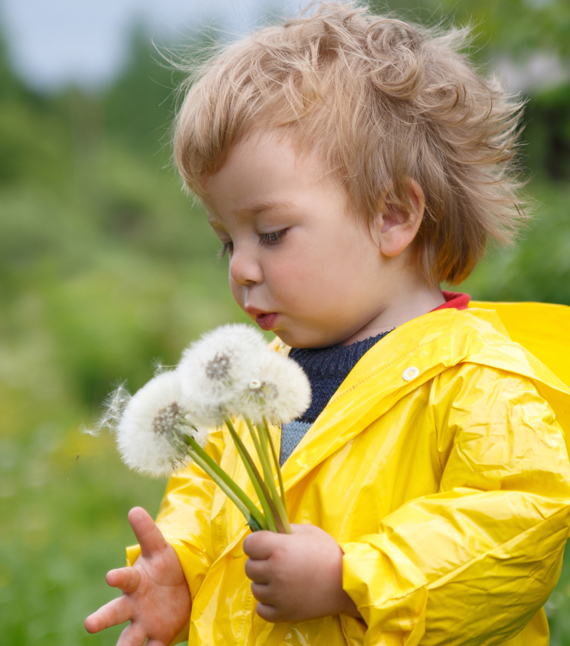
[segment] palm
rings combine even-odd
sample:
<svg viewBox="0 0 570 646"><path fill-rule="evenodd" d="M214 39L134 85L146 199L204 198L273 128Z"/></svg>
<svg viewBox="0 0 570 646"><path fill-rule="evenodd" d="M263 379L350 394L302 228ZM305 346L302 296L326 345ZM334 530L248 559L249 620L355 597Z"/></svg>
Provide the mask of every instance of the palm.
<svg viewBox="0 0 570 646"><path fill-rule="evenodd" d="M142 646L148 637L147 646L168 646L178 632L183 626L190 613L190 593L180 563L173 548L166 541L149 515L142 508L134 508L129 514L129 520L141 547L141 555L132 568L124 568L110 571L107 576L107 583L122 590L123 596L110 602L86 619L85 626L89 632L94 633L129 620L132 622L122 633L116 646Z"/></svg>

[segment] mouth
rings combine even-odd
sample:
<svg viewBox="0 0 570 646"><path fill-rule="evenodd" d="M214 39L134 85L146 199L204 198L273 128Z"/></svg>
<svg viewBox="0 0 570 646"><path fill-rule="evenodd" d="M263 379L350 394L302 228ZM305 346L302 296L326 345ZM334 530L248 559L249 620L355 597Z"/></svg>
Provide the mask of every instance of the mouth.
<svg viewBox="0 0 570 646"><path fill-rule="evenodd" d="M264 313L256 316L256 322L263 330L268 331L274 328L278 314L276 313Z"/></svg>
<svg viewBox="0 0 570 646"><path fill-rule="evenodd" d="M276 320L279 314L275 312L266 312L250 306L243 308L250 316L255 317L256 322L263 330L268 331L275 327Z"/></svg>

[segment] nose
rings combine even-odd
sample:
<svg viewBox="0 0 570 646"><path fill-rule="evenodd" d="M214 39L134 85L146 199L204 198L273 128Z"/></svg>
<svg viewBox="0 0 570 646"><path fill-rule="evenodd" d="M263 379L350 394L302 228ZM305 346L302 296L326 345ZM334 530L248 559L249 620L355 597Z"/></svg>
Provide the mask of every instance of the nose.
<svg viewBox="0 0 570 646"><path fill-rule="evenodd" d="M251 286L263 282L263 274L262 269L259 263L251 253L246 249L240 249L234 246L234 250L231 256L229 266L230 279L237 284L243 286Z"/></svg>

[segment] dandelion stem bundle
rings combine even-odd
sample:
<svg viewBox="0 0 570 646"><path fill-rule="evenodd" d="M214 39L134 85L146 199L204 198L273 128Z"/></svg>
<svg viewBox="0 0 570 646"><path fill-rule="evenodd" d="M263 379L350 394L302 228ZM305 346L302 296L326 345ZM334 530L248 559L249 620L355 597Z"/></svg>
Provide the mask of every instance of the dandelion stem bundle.
<svg viewBox="0 0 570 646"><path fill-rule="evenodd" d="M259 529L268 529L267 523L264 517L255 506L251 500L245 493L208 454L190 435L186 435L185 440L188 445L188 454L218 485L243 514L248 521L248 524Z"/></svg>

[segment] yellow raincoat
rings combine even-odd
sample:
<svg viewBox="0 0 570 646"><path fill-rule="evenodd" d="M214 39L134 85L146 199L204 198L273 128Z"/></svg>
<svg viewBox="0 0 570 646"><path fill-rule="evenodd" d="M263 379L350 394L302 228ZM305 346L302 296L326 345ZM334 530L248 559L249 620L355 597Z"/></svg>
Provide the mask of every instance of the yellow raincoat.
<svg viewBox="0 0 570 646"><path fill-rule="evenodd" d="M343 585L366 622L342 615L294 624L269 624L256 615L241 543L249 531L240 512L195 465L171 477L158 517L158 525L175 548L187 578L193 601L189 629L189 645L342 646L346 645L482 645L537 646L548 645L548 627L542 607L558 580L570 522L570 465L561 426L570 429L570 389L525 349L511 341L496 313L478 308L468 310L442 309L399 326L363 356L285 464L283 471L291 522L316 524L334 537L345 551ZM213 435L209 451L253 498L253 490L229 438L220 429ZM128 548L129 563L138 557L138 548Z"/></svg>

